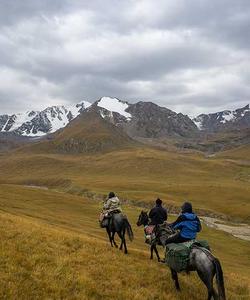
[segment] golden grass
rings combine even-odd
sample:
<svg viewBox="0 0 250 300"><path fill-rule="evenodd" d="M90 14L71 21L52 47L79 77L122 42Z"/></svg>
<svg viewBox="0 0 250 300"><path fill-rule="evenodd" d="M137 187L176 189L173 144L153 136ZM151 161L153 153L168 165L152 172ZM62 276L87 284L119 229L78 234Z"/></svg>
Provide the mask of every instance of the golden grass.
<svg viewBox="0 0 250 300"><path fill-rule="evenodd" d="M148 247L144 242L142 229L135 226L136 220L139 213L139 208L124 205L124 211L128 216L135 235L135 240L128 244L129 256L125 255L118 250L110 247L104 230L99 228L97 220L101 203L90 201L78 196L47 190L11 185L0 185L0 232L1 236L0 257L1 270L0 275L0 299L174 299L206 299L206 290L195 273L190 276L180 275L180 281L182 288L182 293L178 294L174 288L168 268L154 261L150 261ZM250 299L249 294L250 257L249 242L239 240L227 234L204 227L199 238L208 239L215 255L221 260L224 271L228 299Z"/></svg>
<svg viewBox="0 0 250 300"><path fill-rule="evenodd" d="M147 148L131 148L98 155L71 155L21 154L14 153L10 155L0 157L0 182L5 183L30 184L43 185L78 194L88 191L99 194L105 194L111 190L117 191L124 198L137 202L150 203L158 196L171 205L179 206L185 199L189 199L196 208L208 210L216 214L224 214L236 220L249 222L250 201L249 197L250 191L250 168L248 163L243 163L235 159L231 160L223 157L205 158L201 154L169 152Z"/></svg>

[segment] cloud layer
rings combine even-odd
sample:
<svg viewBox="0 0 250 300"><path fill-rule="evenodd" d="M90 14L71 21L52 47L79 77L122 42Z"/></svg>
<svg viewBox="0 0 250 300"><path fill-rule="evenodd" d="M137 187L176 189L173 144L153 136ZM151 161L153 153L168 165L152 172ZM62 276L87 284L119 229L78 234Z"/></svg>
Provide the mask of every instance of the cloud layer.
<svg viewBox="0 0 250 300"><path fill-rule="evenodd" d="M97 1L41 0L12 0L0 2L0 114L32 109L41 109L51 105L76 103L82 100L94 101L104 95L113 96L133 102L140 100L153 101L174 110L193 115L203 112L211 112L227 108L235 108L249 103L250 95L250 2L246 0L196 1L175 0Z"/></svg>

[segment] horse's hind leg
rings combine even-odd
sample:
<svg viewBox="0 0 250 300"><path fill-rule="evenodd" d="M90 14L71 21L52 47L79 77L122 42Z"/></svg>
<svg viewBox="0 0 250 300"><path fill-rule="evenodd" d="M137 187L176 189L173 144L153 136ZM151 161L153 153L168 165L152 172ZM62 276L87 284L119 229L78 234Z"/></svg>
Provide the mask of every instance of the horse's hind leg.
<svg viewBox="0 0 250 300"><path fill-rule="evenodd" d="M197 272L200 278L206 286L207 288L208 294L208 298L206 299L211 300L213 296L213 298L214 300L218 300L218 296L213 287L213 278L214 274L210 274L201 272L202 271L197 270Z"/></svg>
<svg viewBox="0 0 250 300"><path fill-rule="evenodd" d="M118 246L115 241L114 236L115 236L115 232L113 232L111 236L111 238L113 242L113 243L117 249Z"/></svg>
<svg viewBox="0 0 250 300"><path fill-rule="evenodd" d="M112 239L110 230L107 228L106 229L109 239L111 246L112 248L113 246Z"/></svg>
<svg viewBox="0 0 250 300"><path fill-rule="evenodd" d="M127 254L128 253L127 248L125 236L125 233L124 235L124 243L123 241L124 245L124 253Z"/></svg>
<svg viewBox="0 0 250 300"><path fill-rule="evenodd" d="M172 279L175 281L175 286L178 292L179 290L180 292L179 280L178 279L178 275L176 271L172 269L171 270Z"/></svg>
<svg viewBox="0 0 250 300"><path fill-rule="evenodd" d="M124 237L123 233L119 232L118 233L118 234L121 240L121 243L119 249L120 250L124 249L123 248L124 241Z"/></svg>
<svg viewBox="0 0 250 300"><path fill-rule="evenodd" d="M126 244L125 235L126 231L125 227L122 231L122 232L119 233L119 237L121 238L121 244L119 249L122 250L123 248L123 244L124 246L124 253L126 254L128 253Z"/></svg>

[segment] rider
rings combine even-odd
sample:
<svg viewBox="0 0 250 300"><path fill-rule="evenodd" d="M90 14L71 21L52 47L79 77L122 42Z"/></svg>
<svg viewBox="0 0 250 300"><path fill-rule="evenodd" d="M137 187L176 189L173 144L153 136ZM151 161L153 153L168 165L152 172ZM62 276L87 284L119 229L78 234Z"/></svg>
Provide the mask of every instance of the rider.
<svg viewBox="0 0 250 300"><path fill-rule="evenodd" d="M181 208L181 213L175 222L169 225L174 229L180 230L178 233L173 235L169 237L163 242L165 245L171 243L179 243L184 242L195 239L198 231L199 233L201 230L201 224L199 219L197 215L193 212L192 208L192 204L188 202L184 202Z"/></svg>
<svg viewBox="0 0 250 300"><path fill-rule="evenodd" d="M167 210L163 207L162 206L162 200L158 198L157 198L155 202L155 207L152 208L149 213L149 217L151 220L148 226L144 229L145 231L146 244L147 243L151 243L156 236L156 230L157 226L164 223L167 219Z"/></svg>
<svg viewBox="0 0 250 300"><path fill-rule="evenodd" d="M151 220L150 225L156 225L164 223L167 219L167 211L166 209L162 207L162 200L158 198L157 199L155 202L156 203L155 207L153 207L149 213L149 216Z"/></svg>
<svg viewBox="0 0 250 300"><path fill-rule="evenodd" d="M106 200L104 201L103 208L100 218L100 222L102 223L102 221L106 218L111 218L114 213L118 213L122 212L121 206L120 205L120 201L118 197L116 196L114 192L110 192Z"/></svg>

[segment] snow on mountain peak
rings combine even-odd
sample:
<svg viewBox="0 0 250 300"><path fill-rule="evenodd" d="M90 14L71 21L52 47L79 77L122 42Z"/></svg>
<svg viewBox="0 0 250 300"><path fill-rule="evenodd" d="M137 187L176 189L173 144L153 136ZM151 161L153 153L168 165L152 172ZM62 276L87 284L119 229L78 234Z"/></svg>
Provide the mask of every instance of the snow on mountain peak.
<svg viewBox="0 0 250 300"><path fill-rule="evenodd" d="M86 101L83 101L68 108L66 108L63 106L52 106L45 109L41 111L30 111L23 113L19 113L12 115L0 116L0 131L4 132L13 131L21 135L26 136L34 137L35 136L42 136L56 131L61 128L65 127L69 122L80 114L84 110L92 104Z"/></svg>
<svg viewBox="0 0 250 300"><path fill-rule="evenodd" d="M116 98L106 97L102 97L98 102L98 107L100 107L112 112L116 112L125 117L128 119L132 119L130 118L132 117L130 113L126 112L126 110L129 106L127 103L120 100Z"/></svg>
<svg viewBox="0 0 250 300"><path fill-rule="evenodd" d="M220 122L222 123L226 123L227 122L232 121L236 118L233 111L224 111L222 114L222 118Z"/></svg>

